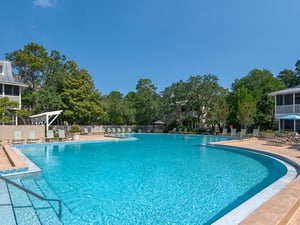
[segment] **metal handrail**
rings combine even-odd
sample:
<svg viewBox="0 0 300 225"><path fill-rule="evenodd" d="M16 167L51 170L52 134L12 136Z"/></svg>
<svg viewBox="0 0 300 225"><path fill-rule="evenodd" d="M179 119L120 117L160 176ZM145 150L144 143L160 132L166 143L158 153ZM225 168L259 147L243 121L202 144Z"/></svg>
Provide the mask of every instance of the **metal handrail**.
<svg viewBox="0 0 300 225"><path fill-rule="evenodd" d="M48 199L28 189L27 189L20 185L0 175L0 179L1 179L10 184L27 193L43 201L53 201L58 202L59 210L58 215L59 219L61 219L62 213L62 205L61 200L57 199Z"/></svg>

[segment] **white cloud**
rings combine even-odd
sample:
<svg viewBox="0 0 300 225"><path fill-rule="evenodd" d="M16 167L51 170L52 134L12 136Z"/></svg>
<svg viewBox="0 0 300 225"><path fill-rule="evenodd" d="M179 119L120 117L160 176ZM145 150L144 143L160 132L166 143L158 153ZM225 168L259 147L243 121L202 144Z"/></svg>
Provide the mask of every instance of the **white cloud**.
<svg viewBox="0 0 300 225"><path fill-rule="evenodd" d="M56 1L57 0L34 0L33 3L35 6L46 7L53 7L55 5Z"/></svg>

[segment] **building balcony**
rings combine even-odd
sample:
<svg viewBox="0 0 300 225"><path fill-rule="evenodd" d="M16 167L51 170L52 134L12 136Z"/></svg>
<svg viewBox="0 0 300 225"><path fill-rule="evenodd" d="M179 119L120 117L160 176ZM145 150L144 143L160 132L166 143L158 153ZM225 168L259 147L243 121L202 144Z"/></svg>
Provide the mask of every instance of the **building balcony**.
<svg viewBox="0 0 300 225"><path fill-rule="evenodd" d="M276 106L275 109L275 117L276 115L293 114L299 114L300 112L300 104L295 104L297 105L284 105Z"/></svg>

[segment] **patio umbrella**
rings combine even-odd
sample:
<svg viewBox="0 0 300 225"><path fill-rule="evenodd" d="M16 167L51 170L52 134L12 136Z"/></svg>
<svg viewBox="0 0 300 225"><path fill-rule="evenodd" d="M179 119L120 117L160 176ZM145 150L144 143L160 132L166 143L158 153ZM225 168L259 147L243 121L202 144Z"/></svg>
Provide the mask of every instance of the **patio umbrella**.
<svg viewBox="0 0 300 225"><path fill-rule="evenodd" d="M292 120L300 120L300 116L298 115L287 115L285 116L279 117L279 119Z"/></svg>

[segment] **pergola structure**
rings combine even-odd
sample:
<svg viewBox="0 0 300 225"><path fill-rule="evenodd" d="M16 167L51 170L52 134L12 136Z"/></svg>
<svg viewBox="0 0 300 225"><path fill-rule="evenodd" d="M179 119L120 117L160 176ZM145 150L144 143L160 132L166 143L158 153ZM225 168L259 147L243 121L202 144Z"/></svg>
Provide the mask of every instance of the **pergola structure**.
<svg viewBox="0 0 300 225"><path fill-rule="evenodd" d="M46 131L48 131L49 127L55 120L63 111L64 110L57 110L59 111L55 111L47 112L30 116L31 122L32 124L41 125L46 125Z"/></svg>

